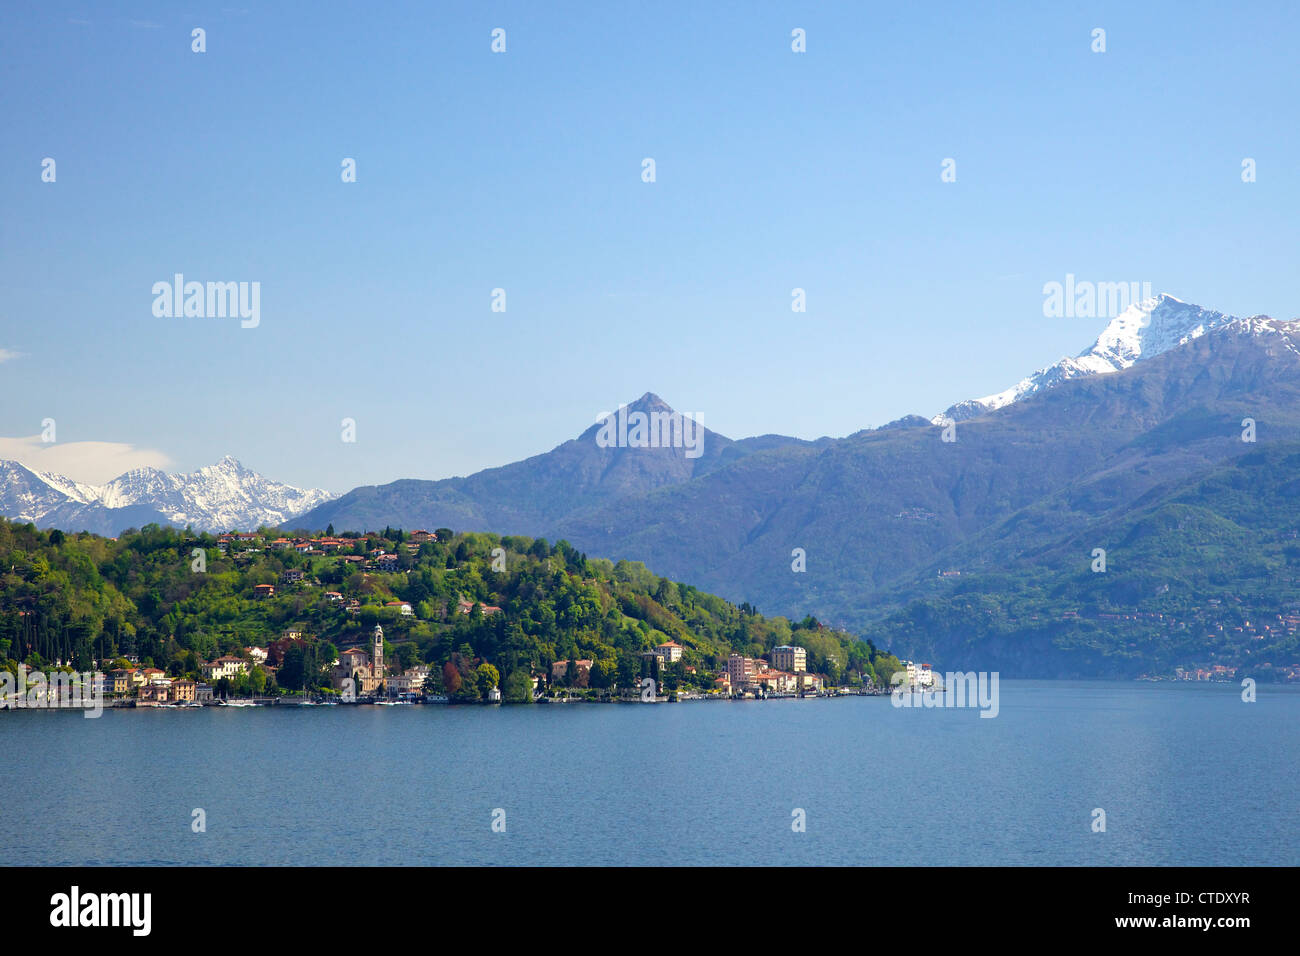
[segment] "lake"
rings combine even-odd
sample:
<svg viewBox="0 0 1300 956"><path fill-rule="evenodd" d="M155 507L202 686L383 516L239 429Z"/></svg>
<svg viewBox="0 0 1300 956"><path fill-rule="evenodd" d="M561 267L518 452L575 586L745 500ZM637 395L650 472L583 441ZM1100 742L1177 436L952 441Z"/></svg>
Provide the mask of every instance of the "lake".
<svg viewBox="0 0 1300 956"><path fill-rule="evenodd" d="M12 767L0 780L1 812L12 863L116 865L439 864L1294 865L1300 862L1300 688L1260 685L1257 703L1243 703L1237 684L1002 681L998 717L981 719L979 709L896 709L887 697L636 705L205 708L201 710L109 710L96 720L71 712L0 712L0 734ZM1092 832L1094 807L1106 811L1106 833ZM206 814L206 832L191 831L196 807ZM806 832L794 832L795 810L803 810Z"/></svg>

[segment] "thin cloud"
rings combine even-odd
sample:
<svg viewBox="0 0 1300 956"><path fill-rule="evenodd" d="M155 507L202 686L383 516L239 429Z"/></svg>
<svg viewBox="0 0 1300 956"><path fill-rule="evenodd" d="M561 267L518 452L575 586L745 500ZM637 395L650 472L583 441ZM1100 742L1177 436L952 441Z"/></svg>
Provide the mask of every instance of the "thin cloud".
<svg viewBox="0 0 1300 956"><path fill-rule="evenodd" d="M21 357L22 353L3 348L0 348L0 362L8 361L16 358Z"/></svg>
<svg viewBox="0 0 1300 956"><path fill-rule="evenodd" d="M163 452L122 443L89 441L73 442L43 442L40 435L13 438L0 437L0 460L15 460L31 470L56 473L82 483L103 484L131 469L147 467L166 468L172 462Z"/></svg>

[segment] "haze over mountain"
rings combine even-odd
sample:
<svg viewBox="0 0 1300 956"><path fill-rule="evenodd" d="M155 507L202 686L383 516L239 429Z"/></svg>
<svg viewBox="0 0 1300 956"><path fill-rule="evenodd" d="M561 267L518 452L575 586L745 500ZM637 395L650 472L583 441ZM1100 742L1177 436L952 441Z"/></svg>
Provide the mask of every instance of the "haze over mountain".
<svg viewBox="0 0 1300 956"><path fill-rule="evenodd" d="M43 528L56 527L69 531L85 530L112 536L129 527L155 523L212 532L275 525L332 497L332 493L319 489L304 490L265 478L228 456L191 474L169 474L153 467L131 470L103 485L81 483L56 474L32 471L16 461L0 461L0 514L18 521L29 521Z"/></svg>

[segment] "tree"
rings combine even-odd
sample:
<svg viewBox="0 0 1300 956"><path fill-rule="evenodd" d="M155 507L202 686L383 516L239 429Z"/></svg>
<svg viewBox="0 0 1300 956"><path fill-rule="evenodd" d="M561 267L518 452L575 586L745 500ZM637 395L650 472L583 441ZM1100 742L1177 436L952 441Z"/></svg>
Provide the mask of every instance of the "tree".
<svg viewBox="0 0 1300 956"><path fill-rule="evenodd" d="M462 679L458 668L449 660L443 667L443 686L448 696L455 696L460 691L462 684Z"/></svg>
<svg viewBox="0 0 1300 956"><path fill-rule="evenodd" d="M532 702L532 681L528 671L521 669L516 669L507 676L503 690L503 696L506 701L513 702Z"/></svg>
<svg viewBox="0 0 1300 956"><path fill-rule="evenodd" d="M479 665L475 673L475 680L481 699L486 699L491 688L499 686L500 676L498 670L491 664L485 662Z"/></svg>

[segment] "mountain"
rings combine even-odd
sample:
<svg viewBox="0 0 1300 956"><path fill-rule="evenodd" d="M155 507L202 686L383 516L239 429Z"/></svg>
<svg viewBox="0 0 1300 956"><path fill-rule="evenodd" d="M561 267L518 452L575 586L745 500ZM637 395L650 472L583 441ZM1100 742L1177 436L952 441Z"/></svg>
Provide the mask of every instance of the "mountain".
<svg viewBox="0 0 1300 956"><path fill-rule="evenodd" d="M1113 373L1161 354L1215 330L1234 324L1267 321L1266 315L1241 319L1184 302L1165 293L1130 306L1110 322L1092 345L1072 358L1065 358L1032 374L1005 391L978 399L967 400L954 405L932 420L936 424L952 421L963 421L1006 406L1027 396L1077 378Z"/></svg>
<svg viewBox="0 0 1300 956"><path fill-rule="evenodd" d="M319 530L331 524L338 529L367 529L391 527L493 531L512 534L537 535L574 513L651 492L657 488L683 483L725 468L749 455L776 448L814 447L816 443L771 434L738 442L700 425L698 448L691 442L646 447L601 443L603 424L597 423L550 451L512 464L465 476L435 481L404 479L380 486L363 486L311 509L290 522L296 527ZM639 414L651 421L678 414L658 396L649 392L612 414L608 424L616 439L620 414L633 423Z"/></svg>
<svg viewBox="0 0 1300 956"><path fill-rule="evenodd" d="M881 645L941 666L1000 669L1009 676L1126 676L1207 662L1245 664L1256 654L1300 666L1290 605L1300 608L1300 589L1286 573L1300 527L1287 524L1289 446L1300 441L1300 324L1263 317L1237 318L1159 295L1116 317L1086 352L1033 375L1015 389L940 417L954 432L914 415L842 438L811 442L779 437L737 441L709 432L705 454L691 461L666 449L599 448L594 428L549 453L489 472L444 482L405 482L352 492L297 521L304 526L490 529L567 540L590 555L643 561L657 572L771 611L867 632ZM1267 472L1275 506L1251 508L1252 484ZM1108 550L1114 562L1104 577L1087 570L1094 547ZM1149 621L1176 622L1178 633L1149 631ZM632 408L668 408L649 393ZM1188 605L1213 595L1215 611ZM1250 631L1261 620L1273 622L1265 634ZM1263 452L1268 470L1251 464Z"/></svg>
<svg viewBox="0 0 1300 956"><path fill-rule="evenodd" d="M330 493L319 489L305 490L267 479L228 456L191 474L169 474L154 468L134 469L101 486L80 483L55 474L34 471L14 461L0 461L0 513L12 519L72 531L87 530L111 536L128 527L154 523L214 531L276 525L333 497Z"/></svg>
<svg viewBox="0 0 1300 956"><path fill-rule="evenodd" d="M634 555L659 571L722 594L796 616L807 613L851 629L895 618L909 604L928 595L945 571L985 589L985 596L998 605L1018 589L1017 577L1072 573L1087 567L1092 547L1124 546L1120 531L1153 501L1216 473L1236 474L1236 496L1251 495L1251 472L1234 463L1257 451L1300 439L1300 324L1258 318L1230 321L1122 371L1066 381L955 427L956 442L944 442L939 426L867 431L816 449L782 449L748 457L721 472L568 518L550 532L589 552L617 559ZM1051 676L1137 673L1150 656L1113 657L1106 653L1012 643L999 654L974 653L967 640L922 641L922 629L886 629L873 638L901 654L926 654L935 664L959 666L994 661L1009 674ZM1164 555L1165 571L1194 560L1175 525L1156 524L1149 553ZM1226 596L1245 579L1231 552L1218 549L1216 587ZM1290 598L1281 587L1260 592L1260 611L1278 612ZM1144 608L1137 591L1120 591L1128 600L1096 613L1120 614ZM1266 536L1296 529L1269 529L1266 523L1241 530L1258 548ZM791 570L796 547L805 551L806 572ZM1246 419L1255 421L1255 442L1243 441ZM973 631L974 623L958 616L955 628ZM1053 605L1045 602L1024 616L1046 613Z"/></svg>

